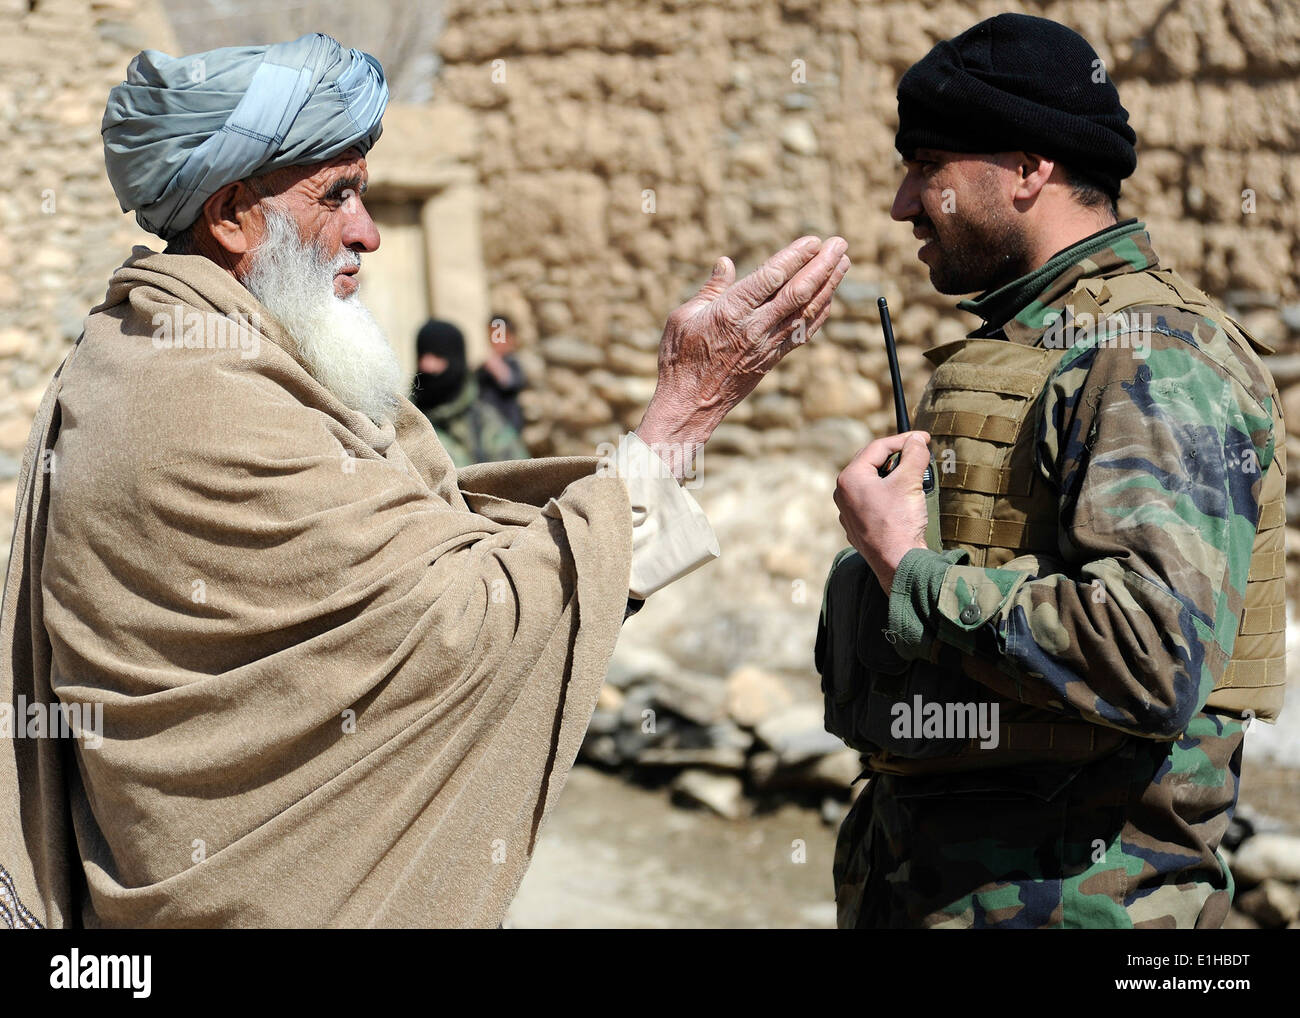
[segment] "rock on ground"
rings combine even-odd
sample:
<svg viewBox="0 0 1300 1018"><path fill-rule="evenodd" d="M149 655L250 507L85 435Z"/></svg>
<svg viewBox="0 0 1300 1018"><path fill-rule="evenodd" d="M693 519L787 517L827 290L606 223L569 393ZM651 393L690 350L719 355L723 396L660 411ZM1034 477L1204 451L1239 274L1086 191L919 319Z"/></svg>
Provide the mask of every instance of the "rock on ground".
<svg viewBox="0 0 1300 1018"><path fill-rule="evenodd" d="M1261 833L1247 839L1236 851L1234 857L1234 873L1239 880L1247 884L1259 883L1271 878L1290 883L1300 883L1300 836L1280 833Z"/></svg>

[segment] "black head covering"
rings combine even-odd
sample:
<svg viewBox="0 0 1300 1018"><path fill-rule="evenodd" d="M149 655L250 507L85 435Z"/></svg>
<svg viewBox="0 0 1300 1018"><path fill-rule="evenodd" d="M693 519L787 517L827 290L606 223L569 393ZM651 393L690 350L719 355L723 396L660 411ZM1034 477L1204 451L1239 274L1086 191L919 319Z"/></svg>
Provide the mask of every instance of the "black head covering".
<svg viewBox="0 0 1300 1018"><path fill-rule="evenodd" d="M903 75L898 88L899 124L895 147L908 159L919 147L958 152L1028 151L1059 161L1077 176L1090 181L1115 198L1120 194L1120 182L1136 170L1136 139L1116 88L1093 48L1081 35L1055 21L1019 14L1004 14L985 20L952 39L938 43Z"/></svg>
<svg viewBox="0 0 1300 1018"><path fill-rule="evenodd" d="M426 409L449 402L460 393L468 374L464 335L452 322L430 319L417 333L417 357L427 353L448 360L446 370L436 374L417 371L411 399L419 408Z"/></svg>

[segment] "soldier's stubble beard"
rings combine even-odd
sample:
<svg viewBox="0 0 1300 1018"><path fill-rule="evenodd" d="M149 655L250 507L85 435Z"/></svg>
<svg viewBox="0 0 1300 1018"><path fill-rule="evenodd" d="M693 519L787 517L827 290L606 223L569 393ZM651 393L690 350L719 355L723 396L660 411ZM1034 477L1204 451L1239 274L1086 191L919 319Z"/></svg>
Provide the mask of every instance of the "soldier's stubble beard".
<svg viewBox="0 0 1300 1018"><path fill-rule="evenodd" d="M1022 219L1012 210L1003 208L1000 197L992 186L975 186L959 192L953 211L931 217L924 211L913 222L931 231L935 238L928 265L931 283L940 294L959 295L991 291L1024 275L1033 269L1031 247Z"/></svg>
<svg viewBox="0 0 1300 1018"><path fill-rule="evenodd" d="M315 244L301 239L295 219L269 200L264 203L266 235L253 253L251 269L242 283L291 335L310 374L344 404L380 424L393 420L400 400L402 369L380 326L355 294L340 299L333 290L335 273L348 266L359 265L360 255L345 248L335 256L328 256Z"/></svg>

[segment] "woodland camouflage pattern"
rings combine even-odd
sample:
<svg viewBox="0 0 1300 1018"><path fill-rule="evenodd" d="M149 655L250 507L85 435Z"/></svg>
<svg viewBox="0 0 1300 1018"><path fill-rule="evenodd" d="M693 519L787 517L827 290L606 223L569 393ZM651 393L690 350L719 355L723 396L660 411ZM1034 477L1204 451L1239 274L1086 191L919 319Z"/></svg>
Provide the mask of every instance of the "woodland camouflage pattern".
<svg viewBox="0 0 1300 1018"><path fill-rule="evenodd" d="M496 407L482 397L476 378L470 373L458 396L448 403L424 409L423 413L433 426L442 445L458 468L478 463L531 458L519 433Z"/></svg>
<svg viewBox="0 0 1300 1018"><path fill-rule="evenodd" d="M874 777L841 828L834 868L840 927L1218 927L1226 917L1234 888L1230 872L1216 851L1236 804L1245 721L1203 707L1234 647L1256 528L1262 477L1284 436L1273 434L1271 388L1267 374L1234 355L1227 335L1208 318L1173 307L1142 306L1129 311L1151 314L1150 328L1126 343L1085 343L1068 349L1044 391L1037 426L1037 469L1059 494L1061 561L1040 561L1033 572L963 566L964 552L912 551L911 556L929 556L938 602L912 597L923 638L893 647L905 658L925 657L940 640L943 661L955 649L996 664L979 680L1005 697L1129 733L1116 753L1090 764L1007 767L973 772ZM1001 327L972 334L1037 344L1081 278L1142 271L1158 264L1141 223L1059 276Z"/></svg>

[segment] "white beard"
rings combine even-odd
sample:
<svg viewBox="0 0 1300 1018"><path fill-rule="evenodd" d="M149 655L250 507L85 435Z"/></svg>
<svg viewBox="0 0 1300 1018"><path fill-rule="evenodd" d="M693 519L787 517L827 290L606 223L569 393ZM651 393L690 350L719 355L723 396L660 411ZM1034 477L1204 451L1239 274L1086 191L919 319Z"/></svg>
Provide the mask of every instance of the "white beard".
<svg viewBox="0 0 1300 1018"><path fill-rule="evenodd" d="M335 274L344 267L360 264L360 255L345 248L334 259L326 259L317 246L301 240L295 221L286 213L264 202L267 235L253 253L252 266L242 284L269 310L294 340L310 374L344 404L380 424L394 420L403 379L401 367L380 326L355 293L347 298L337 298L333 288Z"/></svg>

